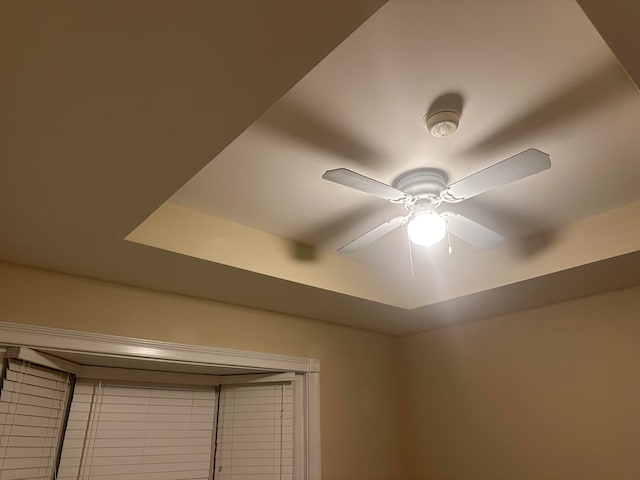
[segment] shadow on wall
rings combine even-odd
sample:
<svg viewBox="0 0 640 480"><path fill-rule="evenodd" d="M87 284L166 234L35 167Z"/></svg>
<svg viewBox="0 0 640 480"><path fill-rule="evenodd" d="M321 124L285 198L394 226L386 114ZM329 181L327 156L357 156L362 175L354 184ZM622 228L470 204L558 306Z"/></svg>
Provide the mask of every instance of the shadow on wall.
<svg viewBox="0 0 640 480"><path fill-rule="evenodd" d="M511 209L505 204L497 204L487 202L481 198L474 198L472 202L456 205L452 209L483 223L507 237L508 241L516 246L516 255L521 258L533 257L545 251L557 241L560 231L555 228L549 228L548 224L537 218L523 214Z"/></svg>
<svg viewBox="0 0 640 480"><path fill-rule="evenodd" d="M320 223L310 229L304 237L290 241L290 254L294 259L305 262L317 261L320 250L312 245L321 245L331 241L348 229L353 224L358 223L374 214L380 210L380 205L373 202L344 213L339 216Z"/></svg>
<svg viewBox="0 0 640 480"><path fill-rule="evenodd" d="M551 129L576 117L583 116L605 104L632 94L636 96L637 92L624 71L617 62L610 62L594 71L589 75L573 83L550 95L531 110L511 120L498 131L471 147L465 152L471 155L489 153L500 148L511 145L542 131Z"/></svg>
<svg viewBox="0 0 640 480"><path fill-rule="evenodd" d="M288 104L281 101L268 110L255 124L278 135L285 136L295 141L306 145L316 150L323 151L330 155L346 159L350 162L365 166L371 166L380 164L382 159L379 153L375 152L364 142L359 140L348 133L348 128L344 125L335 124L292 104Z"/></svg>
<svg viewBox="0 0 640 480"><path fill-rule="evenodd" d="M439 112L448 111L452 111L457 113L461 118L463 113L464 99L460 93L454 92L448 92L443 94L442 94L435 99L427 109L427 117Z"/></svg>

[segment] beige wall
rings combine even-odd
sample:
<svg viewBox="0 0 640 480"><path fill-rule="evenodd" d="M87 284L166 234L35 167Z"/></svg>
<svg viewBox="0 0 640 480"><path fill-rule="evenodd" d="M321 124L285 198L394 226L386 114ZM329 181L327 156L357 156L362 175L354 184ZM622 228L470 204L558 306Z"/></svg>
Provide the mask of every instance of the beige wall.
<svg viewBox="0 0 640 480"><path fill-rule="evenodd" d="M414 335L401 339L401 351L408 368L405 372L406 426L412 479L463 480L568 480L640 479L640 291L638 287L468 324Z"/></svg>
<svg viewBox="0 0 640 480"><path fill-rule="evenodd" d="M402 467L399 431L397 341L394 337L283 315L139 289L7 264L0 262L0 320L135 337L317 358L321 360L322 465L324 478L328 480L390 480L399 478L398 469Z"/></svg>
<svg viewBox="0 0 640 480"><path fill-rule="evenodd" d="M640 287L448 328L399 338L303 319L0 263L0 320L128 336L320 358L321 363L323 470L325 480L423 479L428 480L527 480L606 479L627 480L640 478ZM411 473L407 476L402 470L407 464Z"/></svg>

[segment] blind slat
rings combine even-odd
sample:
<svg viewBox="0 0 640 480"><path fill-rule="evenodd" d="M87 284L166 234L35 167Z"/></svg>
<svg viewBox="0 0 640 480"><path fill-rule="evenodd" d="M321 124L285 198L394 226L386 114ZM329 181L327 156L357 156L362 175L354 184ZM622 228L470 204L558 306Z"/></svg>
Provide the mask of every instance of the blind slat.
<svg viewBox="0 0 640 480"><path fill-rule="evenodd" d="M2 390L0 394L0 479L5 480L22 480L43 478L47 479L52 478L56 464L59 441L71 387L71 376L67 373L33 365L22 360L10 359L2 381Z"/></svg>
<svg viewBox="0 0 640 480"><path fill-rule="evenodd" d="M293 474L293 389L290 383L268 384L222 385L221 390L217 444L217 452L215 480L282 480L291 479Z"/></svg>
<svg viewBox="0 0 640 480"><path fill-rule="evenodd" d="M212 440L215 422L216 393L212 386L208 391L203 389L123 386L106 386L101 384L79 383L72 401L58 476L59 480L80 478L93 479L126 478L183 479L191 480L208 477L213 453Z"/></svg>

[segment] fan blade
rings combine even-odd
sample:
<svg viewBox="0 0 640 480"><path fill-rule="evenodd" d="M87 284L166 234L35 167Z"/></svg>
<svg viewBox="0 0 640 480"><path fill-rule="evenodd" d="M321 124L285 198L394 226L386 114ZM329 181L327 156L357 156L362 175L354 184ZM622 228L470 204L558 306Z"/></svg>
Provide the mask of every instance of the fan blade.
<svg viewBox="0 0 640 480"><path fill-rule="evenodd" d="M480 249L487 249L495 247L501 244L505 240L502 236L492 230L461 215L453 212L445 212L440 215L447 220L447 228L450 233L458 237L474 247Z"/></svg>
<svg viewBox="0 0 640 480"><path fill-rule="evenodd" d="M342 254L350 254L370 244L394 230L407 222L408 217L395 217L367 232L349 243L338 249L338 252Z"/></svg>
<svg viewBox="0 0 640 480"><path fill-rule="evenodd" d="M486 168L452 184L447 190L445 196L449 196L456 200L463 200L480 194L497 187L510 183L514 181L534 174L550 168L551 164L549 155L536 149L529 149Z"/></svg>
<svg viewBox="0 0 640 480"><path fill-rule="evenodd" d="M322 178L345 186L350 187L368 194L374 195L387 200L394 201L398 201L408 196L405 193L391 186L349 170L344 168L339 169L329 170L324 173Z"/></svg>

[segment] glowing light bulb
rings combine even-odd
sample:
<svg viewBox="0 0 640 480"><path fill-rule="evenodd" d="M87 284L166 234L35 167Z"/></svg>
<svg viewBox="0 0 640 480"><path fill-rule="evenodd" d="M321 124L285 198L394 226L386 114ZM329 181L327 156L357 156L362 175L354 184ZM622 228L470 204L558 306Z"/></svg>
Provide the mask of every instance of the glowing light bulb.
<svg viewBox="0 0 640 480"><path fill-rule="evenodd" d="M410 240L416 244L424 246L430 246L442 240L446 234L446 221L436 213L428 212L416 216L408 223L408 232Z"/></svg>

